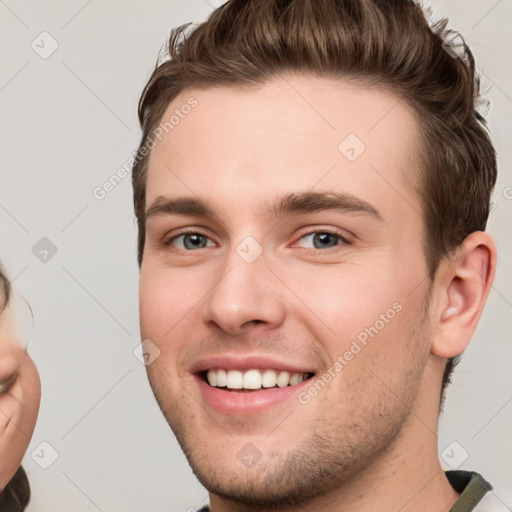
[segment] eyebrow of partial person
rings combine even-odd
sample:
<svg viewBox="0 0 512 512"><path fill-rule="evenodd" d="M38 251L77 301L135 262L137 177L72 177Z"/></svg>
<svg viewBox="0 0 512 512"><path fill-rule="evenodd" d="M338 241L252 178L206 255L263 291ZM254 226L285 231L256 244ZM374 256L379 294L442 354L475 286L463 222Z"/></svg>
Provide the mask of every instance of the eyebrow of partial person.
<svg viewBox="0 0 512 512"><path fill-rule="evenodd" d="M369 203L351 194L334 192L318 192L309 191L305 192L293 192L278 198L271 202L265 202L263 211L269 220L295 214L305 214L331 210L335 210L345 213L351 213L367 215L378 220L382 221L383 217L377 209ZM159 196L146 211L146 221L156 216L169 215L179 215L212 218L216 216L215 210L202 199L193 196L171 197Z"/></svg>

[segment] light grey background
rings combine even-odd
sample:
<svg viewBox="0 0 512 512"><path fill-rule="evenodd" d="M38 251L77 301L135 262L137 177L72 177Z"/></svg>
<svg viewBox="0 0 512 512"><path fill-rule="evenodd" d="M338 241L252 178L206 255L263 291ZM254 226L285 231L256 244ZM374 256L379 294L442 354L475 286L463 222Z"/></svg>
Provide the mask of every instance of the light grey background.
<svg viewBox="0 0 512 512"><path fill-rule="evenodd" d="M63 511L183 511L206 502L207 494L195 479L151 393L143 366L132 353L139 341L137 294L136 236L130 175L100 202L91 193L121 167L136 148L140 135L136 115L137 100L171 27L190 21L203 21L215 5L204 0L135 2L84 0L39 2L0 0L2 55L0 72L1 132L1 176L0 201L1 257L15 285L29 301L35 311L35 332L28 349L38 367L42 381L42 401L38 423L24 462L34 492L29 512ZM491 104L488 119L499 157L499 175L489 227L499 250L497 278L477 332L458 367L440 423L439 453L468 459L459 468L480 471L495 487L495 495L512 509L512 441L512 379L510 370L512 350L512 252L510 230L512 205L512 175L511 171L512 93L511 36L512 0L468 2L463 0L433 1L434 17L449 16L451 26L461 32L475 54ZM57 254L42 263L31 250L45 236L57 247ZM40 53L51 49L51 38L39 35L46 30L58 44L57 50L45 60L31 48L32 41ZM39 464L51 462L52 449L42 442L49 443L59 456L47 470Z"/></svg>

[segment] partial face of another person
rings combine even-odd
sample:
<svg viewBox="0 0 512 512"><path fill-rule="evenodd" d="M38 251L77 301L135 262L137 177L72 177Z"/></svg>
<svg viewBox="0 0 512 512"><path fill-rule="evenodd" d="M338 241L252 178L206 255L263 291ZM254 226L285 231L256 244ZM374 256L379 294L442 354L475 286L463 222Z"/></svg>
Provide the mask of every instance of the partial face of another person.
<svg viewBox="0 0 512 512"><path fill-rule="evenodd" d="M33 362L27 353L24 346L27 341L22 334L27 326L19 326L19 319L24 317L22 308L29 308L23 301L12 298L0 314L0 490L4 489L14 475L20 465L33 433L39 409L41 388L38 372Z"/></svg>
<svg viewBox="0 0 512 512"><path fill-rule="evenodd" d="M297 501L339 485L375 461L397 438L409 420L413 403L426 384L423 372L430 359L428 299L430 284L423 247L424 228L419 197L411 185L419 169L419 128L413 111L393 94L380 90L303 76L276 79L253 89L216 87L183 91L167 108L163 123L192 96L198 103L152 150L147 178L146 239L140 278L141 334L161 351L147 369L154 394L198 478L212 493L252 503ZM431 394L438 398L439 382Z"/></svg>

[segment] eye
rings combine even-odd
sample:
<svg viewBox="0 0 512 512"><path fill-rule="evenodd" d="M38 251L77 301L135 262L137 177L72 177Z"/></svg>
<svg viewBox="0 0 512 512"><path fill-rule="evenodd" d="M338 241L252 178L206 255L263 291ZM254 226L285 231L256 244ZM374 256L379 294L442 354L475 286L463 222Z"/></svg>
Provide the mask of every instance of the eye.
<svg viewBox="0 0 512 512"><path fill-rule="evenodd" d="M333 231L323 230L309 233L302 236L299 241L304 241L306 245L306 248L321 249L328 249L344 244L350 244L350 241L339 233ZM313 247L309 246L308 248L309 243L313 245Z"/></svg>
<svg viewBox="0 0 512 512"><path fill-rule="evenodd" d="M307 249L330 249L343 244L350 246L351 242L339 232L327 230L318 230L301 236L296 244ZM187 232L175 236L164 242L164 246L171 246L175 249L188 252L209 247L216 246L209 237L199 232Z"/></svg>
<svg viewBox="0 0 512 512"><path fill-rule="evenodd" d="M164 243L164 245L169 246L173 246L177 249L187 251L201 249L208 246L214 246L215 244L206 236L200 233L196 232L190 232L188 233L183 233L179 235L173 237Z"/></svg>

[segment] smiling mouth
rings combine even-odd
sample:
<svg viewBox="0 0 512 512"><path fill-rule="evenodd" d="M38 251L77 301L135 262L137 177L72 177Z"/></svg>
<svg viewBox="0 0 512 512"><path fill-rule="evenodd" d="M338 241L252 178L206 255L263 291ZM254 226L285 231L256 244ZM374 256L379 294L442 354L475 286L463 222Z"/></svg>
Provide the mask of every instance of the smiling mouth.
<svg viewBox="0 0 512 512"><path fill-rule="evenodd" d="M307 372L291 372L279 370L267 369L250 369L246 371L219 369L211 369L200 372L200 378L210 386L231 392L250 392L295 386L313 377L315 373Z"/></svg>

